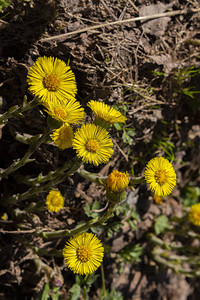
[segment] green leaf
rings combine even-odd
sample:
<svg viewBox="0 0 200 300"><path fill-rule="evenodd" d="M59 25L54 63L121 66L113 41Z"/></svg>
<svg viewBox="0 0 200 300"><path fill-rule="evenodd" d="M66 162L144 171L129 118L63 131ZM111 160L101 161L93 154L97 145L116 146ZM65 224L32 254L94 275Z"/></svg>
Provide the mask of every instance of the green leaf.
<svg viewBox="0 0 200 300"><path fill-rule="evenodd" d="M90 211L90 206L88 202L87 202L84 207L84 210L86 214L87 216Z"/></svg>
<svg viewBox="0 0 200 300"><path fill-rule="evenodd" d="M53 290L52 300L59 300L60 298L60 296L58 292L60 288L58 287L54 287Z"/></svg>
<svg viewBox="0 0 200 300"><path fill-rule="evenodd" d="M113 289L109 292L108 290L104 291L105 290L101 289L101 298L99 299L104 300L123 300L123 298L122 294L114 289Z"/></svg>
<svg viewBox="0 0 200 300"><path fill-rule="evenodd" d="M184 200L183 201L183 205L187 207L189 207L193 205L194 204L198 203L200 200L200 189L197 185L196 187L194 186L185 186L187 187L183 190L182 194L184 195L182 196Z"/></svg>
<svg viewBox="0 0 200 300"><path fill-rule="evenodd" d="M82 276L76 275L75 280L77 285L78 284L80 287L83 282Z"/></svg>
<svg viewBox="0 0 200 300"><path fill-rule="evenodd" d="M125 261L127 261L134 264L136 262L140 262L140 256L142 255L143 251L143 247L138 244L137 244L133 246L129 244L130 245L125 246L118 254L118 257L120 257Z"/></svg>
<svg viewBox="0 0 200 300"><path fill-rule="evenodd" d="M123 128L123 124L121 123L115 123L114 126L116 130L122 130Z"/></svg>
<svg viewBox="0 0 200 300"><path fill-rule="evenodd" d="M131 220L128 220L128 222L131 228L135 230L137 229L137 227L135 223Z"/></svg>
<svg viewBox="0 0 200 300"><path fill-rule="evenodd" d="M107 235L109 238L113 237L113 232L118 232L122 226L123 225L121 221L111 221L113 222L108 222L106 231Z"/></svg>
<svg viewBox="0 0 200 300"><path fill-rule="evenodd" d="M165 231L165 230L169 228L168 219L167 217L162 215L163 216L158 217L158 218L155 223L154 226L154 227L156 234L159 234Z"/></svg>
<svg viewBox="0 0 200 300"><path fill-rule="evenodd" d="M90 217L94 218L99 216L99 213L97 212L91 212L91 211L100 209L101 205L100 201L94 201L94 202L91 207L88 202L87 204L86 202L86 204L84 208L85 212L88 217Z"/></svg>
<svg viewBox="0 0 200 300"><path fill-rule="evenodd" d="M77 283L75 284L71 287L69 291L73 294L72 295L70 299L71 300L75 300L79 299L81 292L81 288Z"/></svg>
<svg viewBox="0 0 200 300"><path fill-rule="evenodd" d="M94 203L92 205L92 210L96 210L100 208L100 201L94 201Z"/></svg>
<svg viewBox="0 0 200 300"><path fill-rule="evenodd" d="M46 283L43 288L43 290L38 293L36 297L36 300L46 300L50 299L49 293L50 291L50 287L48 283Z"/></svg>
<svg viewBox="0 0 200 300"><path fill-rule="evenodd" d="M98 274L95 275L94 273L90 275L86 281L86 282L88 285L92 285L97 279L99 276Z"/></svg>
<svg viewBox="0 0 200 300"><path fill-rule="evenodd" d="M135 130L131 128L126 128L127 132L128 135L132 137L135 136Z"/></svg>

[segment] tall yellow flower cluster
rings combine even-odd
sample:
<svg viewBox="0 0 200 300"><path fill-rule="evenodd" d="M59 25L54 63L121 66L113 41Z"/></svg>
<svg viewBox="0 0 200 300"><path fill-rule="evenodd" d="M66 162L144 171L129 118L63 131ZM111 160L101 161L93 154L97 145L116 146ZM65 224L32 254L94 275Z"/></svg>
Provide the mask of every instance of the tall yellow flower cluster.
<svg viewBox="0 0 200 300"><path fill-rule="evenodd" d="M28 77L27 81L29 85L30 92L38 98L41 104L45 106L45 111L54 119L60 122L61 126L58 128L53 130L51 137L56 145L62 150L66 149L72 146L77 152L77 156L87 163L92 163L97 166L102 163L107 163L113 152L113 143L107 130L111 124L118 122L124 123L127 119L120 112L102 102L91 100L88 104L95 114L96 118L94 124L83 124L74 134L71 126L75 124L80 125L85 117L85 113L79 102L75 99L77 88L75 76L70 67L66 65L64 61L53 57L46 57L44 56L37 59L28 73Z"/></svg>
<svg viewBox="0 0 200 300"><path fill-rule="evenodd" d="M47 57L39 57L30 69L28 73L27 80L31 93L39 98L40 103L46 107L46 112L53 118L61 123L61 127L52 131L51 137L56 145L62 150L63 150L72 146L73 133L72 124L80 124L85 117L84 109L81 106L79 102L75 99L77 88L75 76L70 67L66 65L64 61L53 57Z"/></svg>
<svg viewBox="0 0 200 300"><path fill-rule="evenodd" d="M103 102L93 100L89 101L88 106L93 112L95 116L94 123L88 124L81 124L86 116L84 110L79 101L76 100L77 87L75 76L70 67L66 65L64 61L53 57L44 57L37 58L37 60L30 69L27 80L30 92L35 96L44 107L49 116L57 121L60 127L53 130L50 136L59 149L63 150L72 147L76 151L77 157L82 159L82 162L91 163L97 166L102 163L108 162L113 153L113 143L108 130L112 124L119 123L125 123L127 119L121 112L108 105ZM66 244L63 250L63 254L66 264L75 274L86 275L94 272L101 264L104 254L104 249L100 240L92 233L79 233L89 227L86 223L88 227L76 228L74 232L76 233ZM162 197L170 194L176 184L176 174L172 165L168 160L162 157L157 157L150 160L147 165L145 170L144 177L154 195L154 199L156 203L162 203ZM107 198L112 204L109 213L98 220L104 222L104 218L110 217L113 210L119 203L125 200L127 187L138 183L137 179L134 183L127 172L123 173L113 170L106 179L102 178L102 183L106 188L106 194ZM64 198L58 190L50 190L46 198L46 203L47 207L50 212L58 212L64 207ZM200 226L200 203L191 207L188 217L193 224ZM80 126L74 133L72 125ZM144 179L139 178L140 182Z"/></svg>

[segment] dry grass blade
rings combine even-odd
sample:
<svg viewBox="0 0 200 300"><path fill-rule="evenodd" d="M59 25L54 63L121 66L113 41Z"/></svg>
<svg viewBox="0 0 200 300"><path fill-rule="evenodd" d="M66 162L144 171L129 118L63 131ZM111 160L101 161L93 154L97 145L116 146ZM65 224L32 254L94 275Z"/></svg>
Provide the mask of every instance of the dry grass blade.
<svg viewBox="0 0 200 300"><path fill-rule="evenodd" d="M40 39L41 42L63 38L67 37L71 35L74 35L89 31L90 31L108 26L111 26L118 25L129 22L142 21L149 20L157 18L162 18L162 17L178 15L182 14L195 13L200 12L200 11L199 7L198 9L184 10L180 10L168 12L157 14L139 17L127 19L125 20L120 20L108 23L101 24L88 27L78 30L55 36L51 37L45 38Z"/></svg>

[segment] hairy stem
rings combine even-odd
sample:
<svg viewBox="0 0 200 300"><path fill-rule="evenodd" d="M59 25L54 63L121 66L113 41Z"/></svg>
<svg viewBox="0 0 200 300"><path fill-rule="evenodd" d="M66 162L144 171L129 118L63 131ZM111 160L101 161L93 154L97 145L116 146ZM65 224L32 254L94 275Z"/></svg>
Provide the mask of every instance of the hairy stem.
<svg viewBox="0 0 200 300"><path fill-rule="evenodd" d="M97 218L91 220L85 224L77 227L75 229L69 230L68 229L60 230L52 232L43 232L35 233L36 236L39 236L43 238L59 238L69 236L71 236L78 233L81 233L89 229L96 227L100 225L105 225L104 223L110 218L113 216L113 213L117 205L116 203L111 203L110 206L107 211L103 216L98 219L95 219Z"/></svg>

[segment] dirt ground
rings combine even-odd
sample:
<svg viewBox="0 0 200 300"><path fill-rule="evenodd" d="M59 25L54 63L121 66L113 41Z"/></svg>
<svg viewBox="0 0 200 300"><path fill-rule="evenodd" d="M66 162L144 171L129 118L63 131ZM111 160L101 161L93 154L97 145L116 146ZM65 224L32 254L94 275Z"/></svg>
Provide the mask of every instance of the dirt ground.
<svg viewBox="0 0 200 300"><path fill-rule="evenodd" d="M104 257L104 268L106 289L120 291L124 299L199 300L199 278L189 278L183 274L176 274L169 268L163 268L149 256L151 245L145 235L152 231L154 219L162 214L168 217L182 213L183 191L190 184L200 186L199 166L200 162L199 142L200 138L200 97L198 93L192 98L183 93L183 88L191 87L195 91L200 91L200 73L192 78L179 71L192 68L196 70L200 68L200 55L199 2L195 0L154 1L128 0L51 0L47 1L17 0L1 11L0 28L0 77L1 113L6 112L10 106L21 104L25 93L30 101L33 97L28 93L26 79L28 69L39 56L54 56L67 62L70 60L70 65L75 74L78 87L77 97L88 114L88 120L92 117L86 104L90 100L102 100L109 105L117 107L127 116L126 130L117 130L113 128L111 132L114 142L114 154L108 165L97 167L86 165L86 170L106 176L114 169L131 174L133 170L136 176L142 176L146 163L154 156L166 155L161 142L167 140L174 155L173 165L177 174L177 185L173 192L162 205L155 204L151 193L144 184L137 186L135 191L130 190L126 196L130 207L136 206L141 220L136 230L132 229L124 216L118 215L115 219L123 224L118 232L114 232L111 236L105 235L102 239L109 248ZM25 192L28 187L22 178L27 176L34 177L41 173L45 175L76 155L73 150L60 151L53 144L41 146L33 156L37 161L28 164L0 182L1 212L9 215L7 220L0 219L1 233L0 298L9 300L36 299L35 294L41 291L48 278L38 271L33 261L35 254L32 246L61 250L67 239L56 239L45 241L30 234L19 234L16 224L19 225L19 219L13 217L13 209L24 209L31 201L23 201L17 206L5 206L6 199L14 194ZM105 207L106 201L105 192L95 184L84 180L75 174L57 187L65 196L65 209L56 215L42 211L37 214L37 220L22 220L21 230L31 230L37 228L53 230L72 228L80 221L85 220L84 205L93 203L94 199L101 201L101 207ZM15 138L18 133L26 136L40 134L46 126L46 114L40 106L24 114L25 118L12 118L1 130L2 137L0 143L1 168L5 169L16 159L23 156L28 147ZM75 278L72 272L66 271L62 255L48 255L41 256L44 262L62 274L64 282L60 290L60 299L71 299L69 290L74 283ZM127 244L131 245L140 244L144 250L139 262L125 262L121 273L117 265L117 254ZM90 299L100 299L101 278L99 278L90 292ZM161 13L166 13L163 17L151 20L121 21ZM45 202L46 193L30 200ZM167 13L183 10L172 15ZM89 27L103 25L93 29Z"/></svg>

